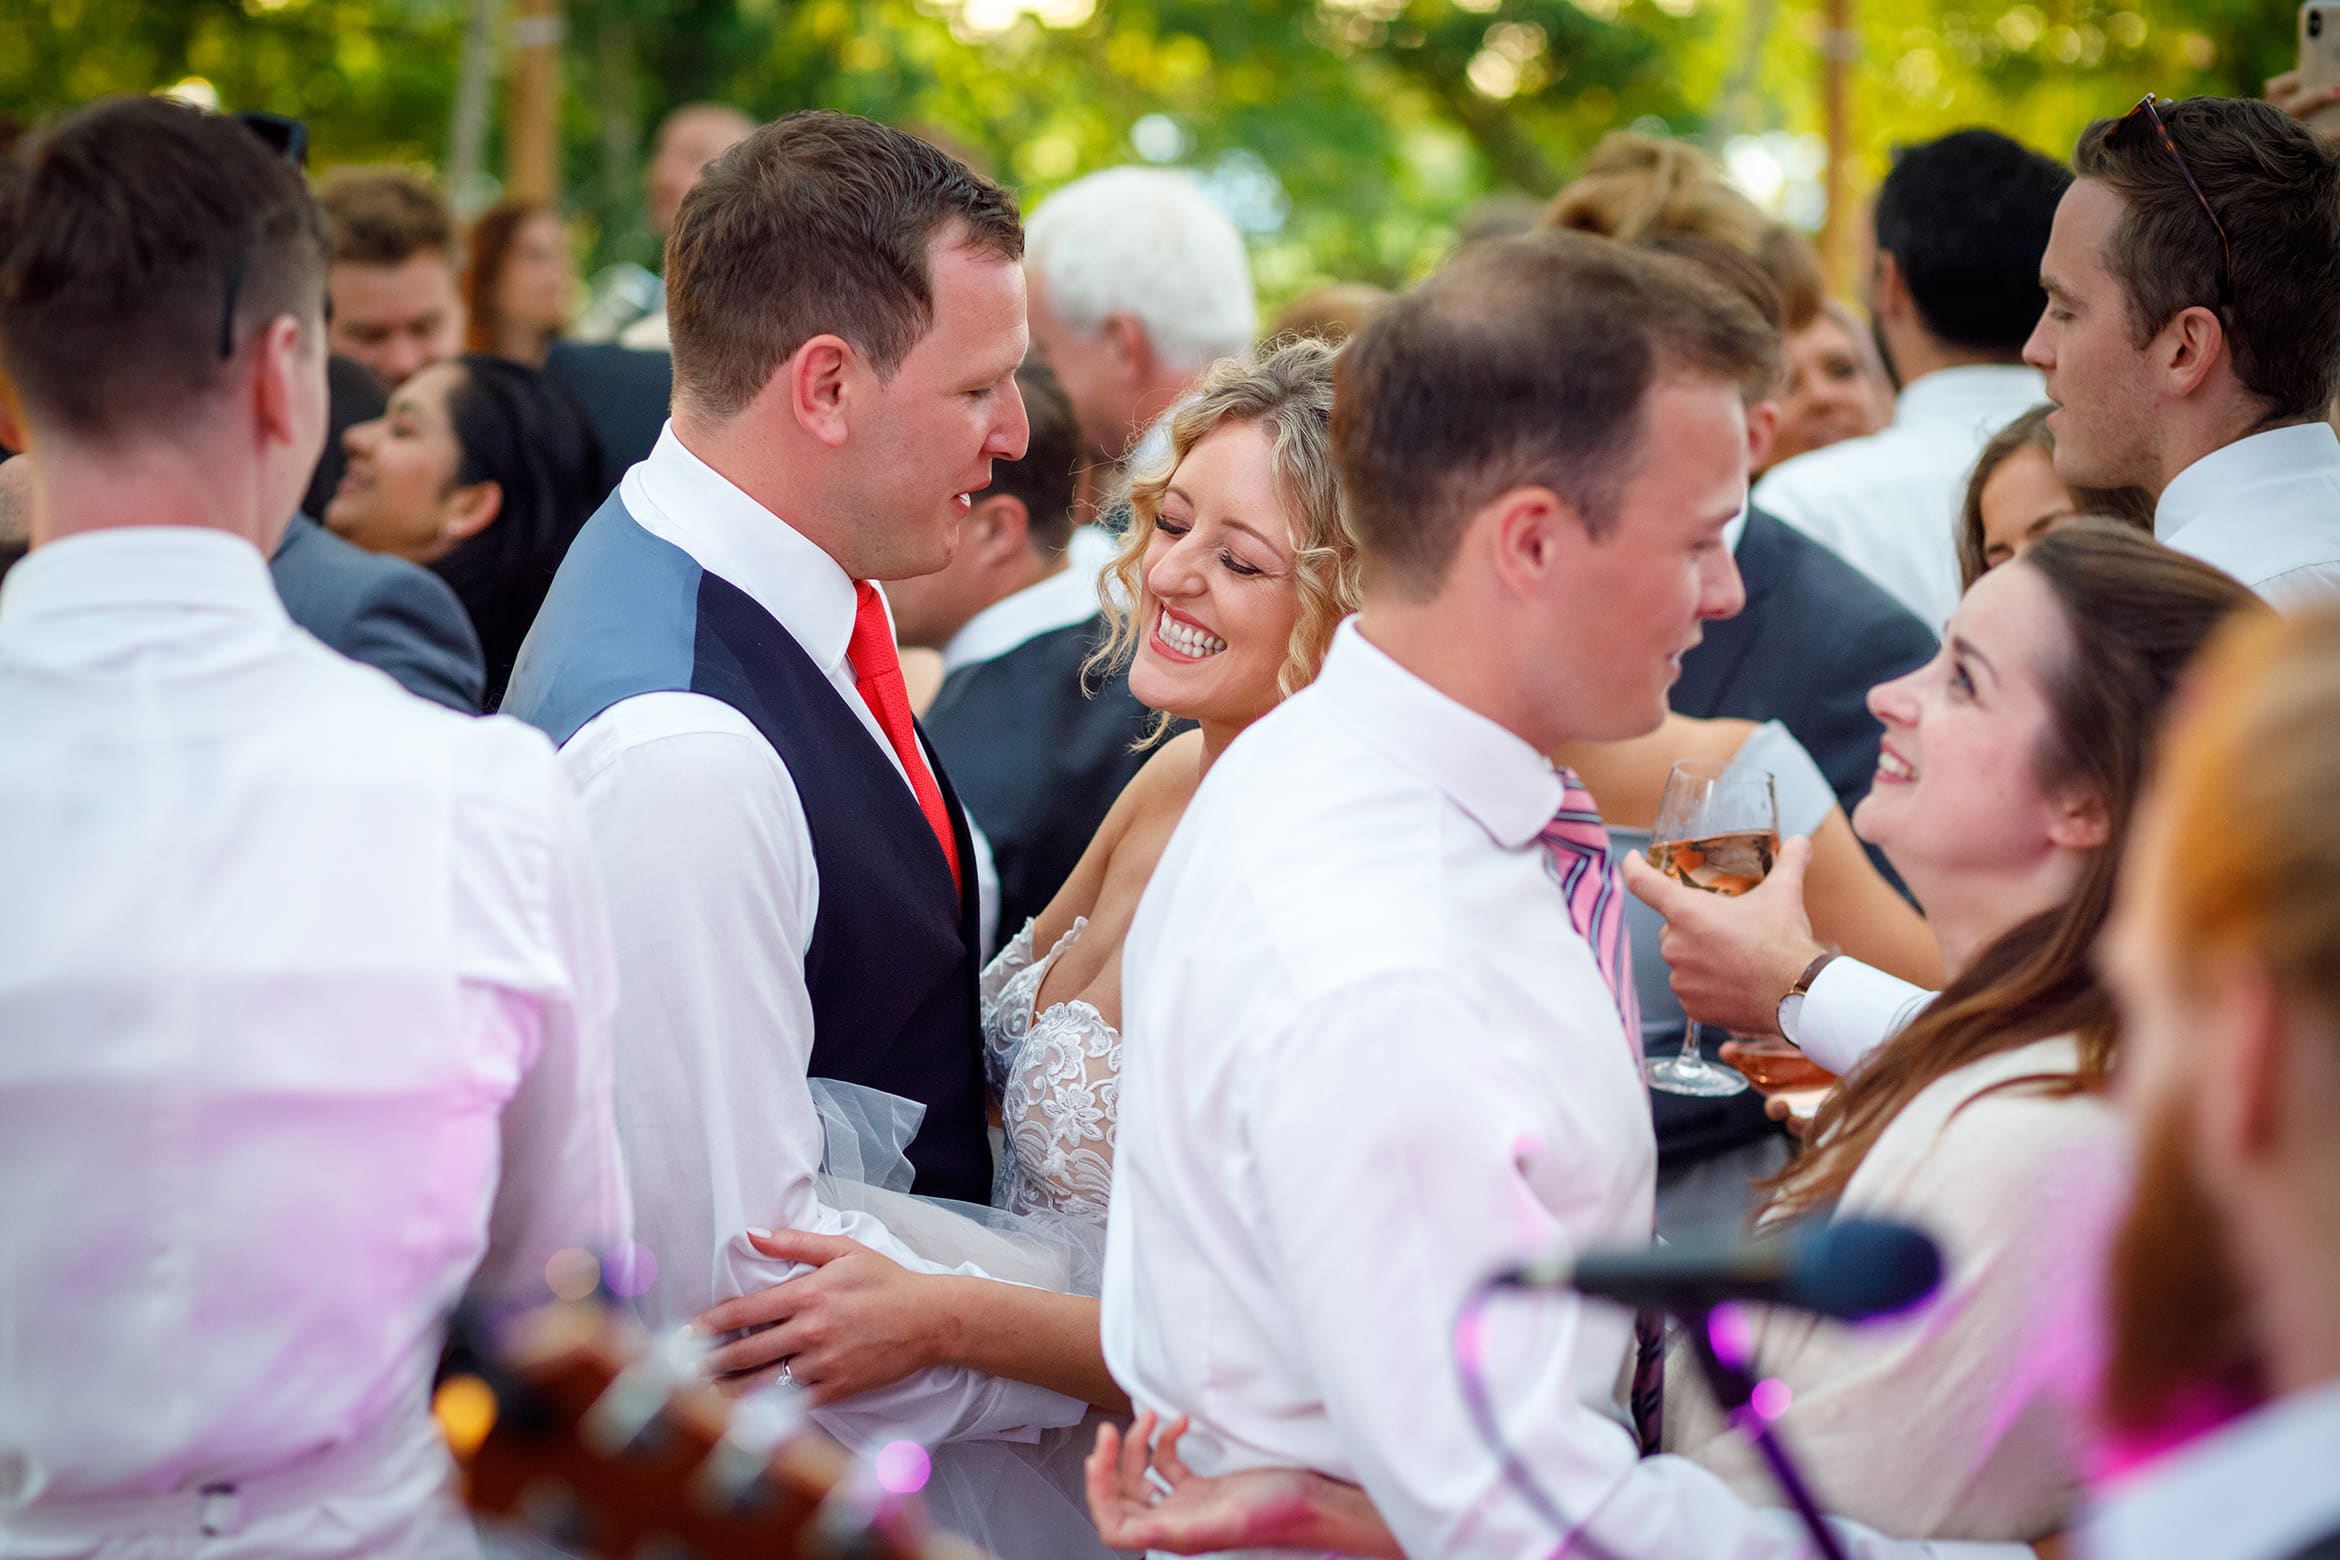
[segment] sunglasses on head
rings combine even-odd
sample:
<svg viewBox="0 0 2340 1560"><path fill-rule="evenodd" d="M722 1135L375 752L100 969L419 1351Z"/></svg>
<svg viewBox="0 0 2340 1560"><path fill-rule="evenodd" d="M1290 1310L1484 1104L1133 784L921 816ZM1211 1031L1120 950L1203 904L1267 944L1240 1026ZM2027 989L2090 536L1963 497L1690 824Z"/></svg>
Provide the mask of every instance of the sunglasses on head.
<svg viewBox="0 0 2340 1560"><path fill-rule="evenodd" d="M308 131L304 121L254 110L236 114L233 118L256 136L296 172L304 170L308 145ZM234 323L237 301L250 253L248 245L236 255L227 272L224 291L219 355L223 362L233 357L235 348Z"/></svg>
<svg viewBox="0 0 2340 1560"><path fill-rule="evenodd" d="M2108 141L2122 133L2135 121L2149 126L2159 144L2169 154L2221 241L2222 257L2219 279L2219 299L2222 310L2232 304L2232 251L2228 234L2177 145L2156 105L2160 101L2157 94L2148 92L2106 137Z"/></svg>

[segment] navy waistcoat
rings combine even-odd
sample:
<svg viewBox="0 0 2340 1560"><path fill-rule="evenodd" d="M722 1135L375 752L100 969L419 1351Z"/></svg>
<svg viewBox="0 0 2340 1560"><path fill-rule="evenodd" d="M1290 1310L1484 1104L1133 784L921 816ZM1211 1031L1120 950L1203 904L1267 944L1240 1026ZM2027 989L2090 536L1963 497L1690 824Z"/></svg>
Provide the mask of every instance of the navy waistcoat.
<svg viewBox="0 0 2340 1560"><path fill-rule="evenodd" d="M977 1008L977 922L972 847L958 802L930 744L925 751L950 813L965 883L955 890L947 864L914 795L870 731L790 634L745 593L637 524L614 493L572 544L520 655L502 708L565 743L594 716L629 696L662 691L692 692L719 700L746 717L786 764L809 824L819 885L816 919L803 967L815 1025L810 1074L884 1090L925 1104L927 1113L908 1151L918 1192L984 1204L992 1184Z"/></svg>

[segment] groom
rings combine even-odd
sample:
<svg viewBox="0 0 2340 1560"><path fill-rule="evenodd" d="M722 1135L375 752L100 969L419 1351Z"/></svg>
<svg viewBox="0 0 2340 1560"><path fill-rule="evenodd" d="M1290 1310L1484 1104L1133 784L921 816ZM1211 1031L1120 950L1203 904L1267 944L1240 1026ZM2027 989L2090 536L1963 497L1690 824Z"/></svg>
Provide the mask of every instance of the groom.
<svg viewBox="0 0 2340 1560"><path fill-rule="evenodd" d="M920 1266L874 1221L821 1208L812 1189L825 1142L808 1077L865 1085L924 1107L908 1152L917 1191L982 1203L991 1179L976 1010L975 857L949 782L912 722L878 579L918 576L948 564L971 493L988 486L992 462L1022 455L1028 430L1014 375L1027 346L1019 219L1008 195L925 143L860 118L806 111L766 125L715 162L684 202L666 261L675 394L670 424L570 549L520 657L504 708L552 734L583 801L611 906L621 984L616 1036L619 1128L657 1281L637 1304L653 1327L688 1322L713 1302L780 1283L800 1269L757 1252L748 1232L792 1228L849 1236ZM848 1441L880 1433L930 1440L1073 1423L1082 1408L1054 1394L957 1370L929 1370L823 1416Z"/></svg>
<svg viewBox="0 0 2340 1560"><path fill-rule="evenodd" d="M1507 1440L1541 1487L1540 1504L1506 1479L1457 1390L1455 1320L1474 1282L1527 1256L1650 1239L1655 1148L1632 1022L1619 892L1592 799L1543 756L1565 743L1633 738L1659 726L1681 655L1744 598L1724 534L1746 498L1742 384L1767 372L1773 337L1745 302L1681 262L1566 233L1478 245L1366 326L1342 356L1332 428L1335 460L1366 571L1362 611L1342 628L1316 682L1263 719L1213 768L1156 871L1124 948L1126 1053L1103 1294L1105 1358L1139 1407L1193 1418L1182 1454L1200 1474L1296 1465L1360 1484L1409 1556L1546 1557L1584 1517L1609 1554L1684 1560L1800 1554L1797 1538L1679 1459L1640 1461L1619 1393L1635 1344L1630 1316L1559 1293L1508 1301L1472 1345Z"/></svg>

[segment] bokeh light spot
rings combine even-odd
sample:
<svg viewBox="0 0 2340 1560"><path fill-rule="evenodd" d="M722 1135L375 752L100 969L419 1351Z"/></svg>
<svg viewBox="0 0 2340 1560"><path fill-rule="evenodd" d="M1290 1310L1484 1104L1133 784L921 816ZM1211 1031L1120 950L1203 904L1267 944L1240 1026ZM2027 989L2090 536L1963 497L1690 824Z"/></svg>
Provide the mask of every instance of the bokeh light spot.
<svg viewBox="0 0 2340 1560"><path fill-rule="evenodd" d="M562 1300L581 1301L591 1296L599 1286L601 1275L600 1263L592 1253L579 1248L566 1248L555 1253L546 1263L545 1278L550 1290Z"/></svg>
<svg viewBox="0 0 2340 1560"><path fill-rule="evenodd" d="M896 1440L883 1445L873 1457L873 1468L878 1484L891 1495L913 1495L925 1486L931 1470L931 1459L925 1448L911 1440Z"/></svg>
<svg viewBox="0 0 2340 1560"><path fill-rule="evenodd" d="M658 1265L652 1252L639 1242L629 1242L622 1245L613 1252L604 1270L603 1277L612 1293L622 1299L635 1299L647 1293L655 1286L658 1275Z"/></svg>
<svg viewBox="0 0 2340 1560"><path fill-rule="evenodd" d="M459 1458L469 1458L485 1440L497 1417L497 1401L493 1390L476 1375L451 1376L439 1386L433 1396L432 1413L451 1451Z"/></svg>
<svg viewBox="0 0 2340 1560"><path fill-rule="evenodd" d="M1733 1302L1724 1302L1713 1307L1707 1316L1708 1340L1715 1353L1725 1364L1743 1367L1752 1355L1754 1332L1752 1320L1745 1308Z"/></svg>

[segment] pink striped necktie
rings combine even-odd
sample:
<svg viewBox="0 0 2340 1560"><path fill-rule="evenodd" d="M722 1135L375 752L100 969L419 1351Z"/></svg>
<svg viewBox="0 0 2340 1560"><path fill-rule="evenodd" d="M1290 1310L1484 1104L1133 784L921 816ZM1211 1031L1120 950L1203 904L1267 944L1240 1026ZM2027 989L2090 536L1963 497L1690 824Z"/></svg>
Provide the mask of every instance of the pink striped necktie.
<svg viewBox="0 0 2340 1560"><path fill-rule="evenodd" d="M1621 875L1609 856L1609 836L1594 799L1571 770L1557 770L1564 787L1562 806L1538 836L1549 866L1566 899L1572 923L1588 944L1615 1003L1632 1054L1638 1066L1642 1046ZM1636 1315L1634 1364L1628 1406L1642 1454L1655 1456L1662 1444L1664 1341L1662 1314L1645 1310Z"/></svg>
<svg viewBox="0 0 2340 1560"><path fill-rule="evenodd" d="M1561 808L1539 834L1549 867L1564 893L1572 923L1588 944L1615 1003L1634 1054L1640 1056L1641 1039L1621 876L1609 857L1609 836L1593 798L1570 770L1557 771L1565 789Z"/></svg>

